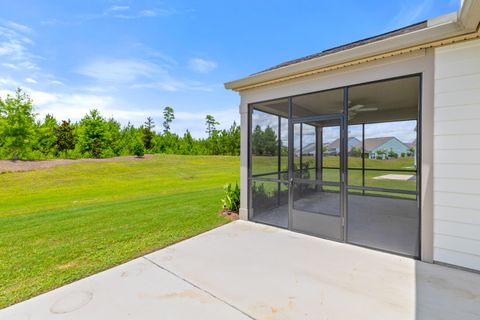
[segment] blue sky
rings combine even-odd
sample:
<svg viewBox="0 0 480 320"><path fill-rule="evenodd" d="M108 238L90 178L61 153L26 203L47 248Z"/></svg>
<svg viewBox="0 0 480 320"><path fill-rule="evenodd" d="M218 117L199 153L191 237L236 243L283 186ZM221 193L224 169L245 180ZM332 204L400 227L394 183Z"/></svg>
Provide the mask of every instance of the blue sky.
<svg viewBox="0 0 480 320"><path fill-rule="evenodd" d="M296 58L457 10L461 0L335 1L186 1L106 0L102 1L22 0L0 0L0 95L4 95L19 86L30 92L40 117L50 112L59 119L69 118L78 121L90 108L97 107L107 118L112 116L124 124L130 121L136 125L142 124L147 116L152 116L160 131L162 110L166 106L172 106L177 114L171 128L181 134L188 128L195 137L205 136L204 119L206 114L213 114L224 128L238 118L239 95L223 89L223 83L248 75L289 59Z"/></svg>

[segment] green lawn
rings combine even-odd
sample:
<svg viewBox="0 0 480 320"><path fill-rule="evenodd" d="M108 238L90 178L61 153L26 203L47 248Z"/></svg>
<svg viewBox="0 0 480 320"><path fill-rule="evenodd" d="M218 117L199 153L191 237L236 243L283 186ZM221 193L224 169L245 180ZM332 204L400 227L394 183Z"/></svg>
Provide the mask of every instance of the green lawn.
<svg viewBox="0 0 480 320"><path fill-rule="evenodd" d="M376 178L383 175L392 174L414 175L414 172L403 172L387 171L393 169L412 170L414 162L412 157L387 160L377 160L365 159L365 186L370 187L406 190L412 191L416 190L416 181L412 180L408 181L377 179ZM278 158L269 156L255 156L252 161L252 169L254 174L260 174L272 172L277 172ZM352 168L361 168L362 164L361 158L357 157L348 157L348 164L349 168L348 175L348 184L351 186L362 186L362 174L361 170L352 170ZM338 169L323 169L323 180L330 181L338 182L340 178ZM324 159L324 166L329 167L339 167L339 156L326 156ZM385 192L381 193L373 191L367 191L368 194L393 195L397 197L408 198L415 198L415 196L406 194ZM309 163L309 167L315 168L314 156L304 156L302 163ZM282 170L286 171L288 167L288 160L286 156L282 156L281 161L281 166ZM265 183L266 187L276 191L277 186L273 183ZM261 177L265 178L277 178L277 173ZM310 169L310 177L315 177L315 169ZM385 171L374 171L369 169L385 169ZM298 165L299 159L297 156L294 161ZM349 191L355 193L360 191Z"/></svg>
<svg viewBox="0 0 480 320"><path fill-rule="evenodd" d="M226 223L227 219L217 214L221 207L222 188L225 183L239 181L239 157L184 156L159 155L147 160L97 163L84 163L45 170L0 174L0 308L92 274Z"/></svg>

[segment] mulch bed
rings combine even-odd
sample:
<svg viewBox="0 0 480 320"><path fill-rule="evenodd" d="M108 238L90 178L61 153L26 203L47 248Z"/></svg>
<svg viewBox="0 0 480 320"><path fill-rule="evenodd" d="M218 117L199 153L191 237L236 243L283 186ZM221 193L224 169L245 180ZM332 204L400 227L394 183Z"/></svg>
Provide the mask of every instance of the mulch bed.
<svg viewBox="0 0 480 320"><path fill-rule="evenodd" d="M224 216L233 221L237 220L239 219L239 215L238 212L234 212L227 209L224 209L218 213L223 216Z"/></svg>
<svg viewBox="0 0 480 320"><path fill-rule="evenodd" d="M101 162L124 161L140 161L151 158L153 156L151 154L147 154L143 157L127 156L107 158L97 159L90 158L80 159L63 159L41 160L0 160L0 173L23 171L39 170L46 169L59 166L65 166L74 164L78 163L91 162Z"/></svg>

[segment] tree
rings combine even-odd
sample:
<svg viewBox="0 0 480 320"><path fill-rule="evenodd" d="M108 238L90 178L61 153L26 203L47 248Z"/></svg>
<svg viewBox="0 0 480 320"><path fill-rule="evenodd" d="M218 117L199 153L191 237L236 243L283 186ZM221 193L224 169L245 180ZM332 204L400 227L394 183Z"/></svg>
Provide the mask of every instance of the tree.
<svg viewBox="0 0 480 320"><path fill-rule="evenodd" d="M255 155L263 155L264 151L264 147L263 132L260 126L261 125L257 125L254 130L252 134L252 153Z"/></svg>
<svg viewBox="0 0 480 320"><path fill-rule="evenodd" d="M239 155L240 153L240 126L236 124L235 120L232 125L228 131L225 131L226 135L225 147L226 147L225 153L232 155Z"/></svg>
<svg viewBox="0 0 480 320"><path fill-rule="evenodd" d="M388 152L386 149L379 149L376 151L377 157L378 158L385 159L386 156Z"/></svg>
<svg viewBox="0 0 480 320"><path fill-rule="evenodd" d="M109 157L114 156L118 156L122 153L121 132L121 125L118 121L113 118L107 120L104 125L105 131L104 139L105 145L103 152L104 156Z"/></svg>
<svg viewBox="0 0 480 320"><path fill-rule="evenodd" d="M105 136L105 119L102 117L97 109L93 109L85 117L81 119L80 124L80 134L79 139L80 145L82 152L86 152L90 156L96 158L100 157L104 148Z"/></svg>
<svg viewBox="0 0 480 320"><path fill-rule="evenodd" d="M67 121L63 120L61 124L55 128L56 143L56 147L58 151L64 153L65 158L68 158L67 154L68 150L73 150L75 147L75 141L74 128L72 125L70 120Z"/></svg>
<svg viewBox="0 0 480 320"><path fill-rule="evenodd" d="M13 160L17 160L17 152L28 147L31 143L34 133L33 129L35 121L35 115L33 111L32 101L29 96L19 88L16 91L14 96L8 95L5 100L0 99L0 133L5 139L4 145L12 150L13 154Z"/></svg>
<svg viewBox="0 0 480 320"><path fill-rule="evenodd" d="M408 155L409 157L414 155L415 153L415 146L414 148L413 146L409 148L407 153L407 157Z"/></svg>
<svg viewBox="0 0 480 320"><path fill-rule="evenodd" d="M137 140L134 145L133 150L134 155L138 157L143 157L145 153L145 148L143 144L140 140Z"/></svg>
<svg viewBox="0 0 480 320"><path fill-rule="evenodd" d="M164 131L165 134L170 133L170 125L175 118L173 108L172 108L168 106L164 108L163 115L164 119L163 123Z"/></svg>
<svg viewBox="0 0 480 320"><path fill-rule="evenodd" d="M360 148L358 148L354 146L352 146L350 152L350 156L355 157L361 157L362 153L362 149Z"/></svg>
<svg viewBox="0 0 480 320"><path fill-rule="evenodd" d="M145 147L148 150L152 149L153 145L153 139L155 135L155 133L153 130L155 126L155 125L152 118L148 117L145 123L144 122L143 135L142 139ZM173 109L172 112L173 114Z"/></svg>
<svg viewBox="0 0 480 320"><path fill-rule="evenodd" d="M212 115L207 115L206 118L206 125L207 127L206 132L208 135L208 137L211 137L213 132L217 129L216 128L215 126L221 124L219 123L218 123Z"/></svg>
<svg viewBox="0 0 480 320"><path fill-rule="evenodd" d="M263 132L261 128L258 124L253 131L252 136L252 152L256 155L264 155L273 156L277 154L278 150L278 141L277 136L274 130L268 125Z"/></svg>
<svg viewBox="0 0 480 320"><path fill-rule="evenodd" d="M24 157L35 159L41 159L45 157L106 157L139 154L138 142L150 152L174 154L197 155L238 155L240 151L240 127L234 122L229 129L216 130L218 123L213 116L207 115L205 119L209 136L205 139L195 139L188 130L182 136L170 132L170 125L175 118L174 111L171 107L164 107L164 134L158 134L154 131L155 125L152 118L147 118L145 123L141 127L136 127L129 123L124 126L113 118L107 120L101 116L98 110L93 109L78 122L63 121L59 124L52 115L47 115L43 120L37 120L33 111L32 102L28 96L19 89L13 97L9 96L4 100L0 100L0 158L10 157L13 151L13 158ZM258 126L253 134L252 149L257 155L275 155L278 151L278 138L274 130L268 126L264 131ZM285 156L288 150L286 146L281 146L281 154Z"/></svg>
<svg viewBox="0 0 480 320"><path fill-rule="evenodd" d="M278 142L276 134L274 130L269 126L268 125L263 134L264 148L264 154L267 155L273 156L277 154L278 146Z"/></svg>
<svg viewBox="0 0 480 320"><path fill-rule="evenodd" d="M187 155L190 154L196 154L196 151L192 150L194 149L194 142L195 142L188 129L187 129L183 137L180 142L181 142L180 149L180 153L183 154Z"/></svg>
<svg viewBox="0 0 480 320"><path fill-rule="evenodd" d="M392 148L388 153L387 156L388 154L388 158L398 158L398 154L394 151L393 150Z"/></svg>
<svg viewBox="0 0 480 320"><path fill-rule="evenodd" d="M47 114L44 119L43 123L39 123L37 126L37 139L35 149L39 150L42 154L47 156L51 154L53 155L56 151L55 149L56 145L56 139L55 130L57 126L57 120L51 114Z"/></svg>

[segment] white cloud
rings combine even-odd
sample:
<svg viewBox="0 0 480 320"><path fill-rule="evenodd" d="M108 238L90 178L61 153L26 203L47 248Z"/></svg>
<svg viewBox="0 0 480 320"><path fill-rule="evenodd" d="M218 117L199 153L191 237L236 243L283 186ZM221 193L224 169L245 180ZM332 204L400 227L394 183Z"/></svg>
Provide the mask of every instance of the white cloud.
<svg viewBox="0 0 480 320"><path fill-rule="evenodd" d="M116 85L120 86L125 85L132 89L141 89L146 88L172 92L179 91L212 91L213 87L197 81L191 80L186 80L178 79L171 74L169 69L149 61L128 59L121 60L117 59L109 59L107 60L98 60L82 66L76 70L78 73L91 78L99 82L102 86L107 85Z"/></svg>
<svg viewBox="0 0 480 320"><path fill-rule="evenodd" d="M21 84L20 83L10 78L0 78L0 84L4 86L13 87L17 87Z"/></svg>
<svg viewBox="0 0 480 320"><path fill-rule="evenodd" d="M65 120L69 119L73 121L78 121L86 115L91 110L95 108L100 112L103 117L108 118L112 117L124 125L130 122L137 126L142 124L148 116L161 117L160 111L154 112L143 110L136 110L130 106L130 107L121 108L122 101L118 101L113 97L109 95L81 94L54 94L46 92L30 91L30 93L39 116L41 118L45 117L47 114L51 114L59 120Z"/></svg>
<svg viewBox="0 0 480 320"><path fill-rule="evenodd" d="M16 70L19 68L15 65L10 63L2 63L2 66L12 69Z"/></svg>
<svg viewBox="0 0 480 320"><path fill-rule="evenodd" d="M24 56L26 50L24 46L18 41L14 40L9 40L4 42L0 43L0 56L9 56L14 60L21 56Z"/></svg>
<svg viewBox="0 0 480 320"><path fill-rule="evenodd" d="M150 8L133 11L129 6L123 5L115 5L108 8L103 12L99 14L92 14L80 17L89 20L103 18L133 19L148 18L173 15L177 13L176 9L168 8Z"/></svg>
<svg viewBox="0 0 480 320"><path fill-rule="evenodd" d="M26 78L25 81L26 82L34 84L38 83L35 79L31 78Z"/></svg>
<svg viewBox="0 0 480 320"><path fill-rule="evenodd" d="M176 80L170 77L167 77L161 81L151 82L152 83L136 84L129 87L135 89L145 88L156 89L163 91L173 92L180 91L202 91L209 92L213 91L213 87L204 84L199 82L193 81L187 81L187 82Z"/></svg>
<svg viewBox="0 0 480 320"><path fill-rule="evenodd" d="M18 63L18 67L19 66L22 68L29 70L39 70L40 68L34 63L30 61L25 61Z"/></svg>
<svg viewBox="0 0 480 320"><path fill-rule="evenodd" d="M129 6L125 6L115 5L113 6L112 6L107 10L112 11L122 11L129 10L130 8Z"/></svg>
<svg viewBox="0 0 480 320"><path fill-rule="evenodd" d="M3 89L1 90L0 91L0 98L5 99L8 95L12 96L16 93L14 91L10 90Z"/></svg>
<svg viewBox="0 0 480 320"><path fill-rule="evenodd" d="M415 130L416 126L416 121L400 121L398 122L382 123L366 125L365 130L365 134L366 138L375 137L386 137L391 136L396 137L403 142L407 143L411 142L416 138L416 134Z"/></svg>
<svg viewBox="0 0 480 320"><path fill-rule="evenodd" d="M116 83L129 83L141 78L150 78L155 74L164 73L164 71L158 66L147 61L139 60L121 60L110 59L106 60L98 60L85 65L77 69L78 73L91 78L101 81Z"/></svg>
<svg viewBox="0 0 480 320"><path fill-rule="evenodd" d="M29 27L25 25L20 24L12 21L8 21L4 24L7 26L17 31L24 33L31 33L32 31L33 30Z"/></svg>
<svg viewBox="0 0 480 320"><path fill-rule="evenodd" d="M59 100L59 96L58 95L42 91L39 91L26 88L25 91L29 93L35 105L41 105L39 106L50 104L58 101Z"/></svg>
<svg viewBox="0 0 480 320"><path fill-rule="evenodd" d="M143 54L147 56L156 60L158 59L162 61L162 66L166 67L167 68L171 68L174 66L178 65L178 63L174 58L169 55L157 50L153 49L141 42L137 42L132 44L133 48L138 49L140 49L142 53Z"/></svg>
<svg viewBox="0 0 480 320"><path fill-rule="evenodd" d="M194 58L189 60L189 66L193 71L201 73L207 73L217 68L217 63L213 61L210 61L199 58Z"/></svg>
<svg viewBox="0 0 480 320"><path fill-rule="evenodd" d="M139 17L153 17L158 15L158 12L155 10L141 10L138 14Z"/></svg>
<svg viewBox="0 0 480 320"><path fill-rule="evenodd" d="M23 68L28 69L38 69L33 61L34 57L29 51L28 47L35 43L30 38L25 35L25 33L30 33L31 29L29 27L10 21L1 23L0 28L0 56L5 62L1 65L14 69L19 69Z"/></svg>
<svg viewBox="0 0 480 320"><path fill-rule="evenodd" d="M401 28L412 24L419 21L433 6L433 0L422 0L417 2L412 6L408 4L404 1L401 3L401 7L397 14L388 24L386 29L389 31L395 29Z"/></svg>
<svg viewBox="0 0 480 320"><path fill-rule="evenodd" d="M207 114L212 116L221 124L217 126L217 129L226 129L230 127L235 120L238 125L240 116L239 118L238 108L229 108L222 110L205 110L194 112L175 112L175 119L172 124L172 129L179 134L183 134L188 129L194 137L206 137L207 135L205 131L206 127L205 124L205 118Z"/></svg>
<svg viewBox="0 0 480 320"><path fill-rule="evenodd" d="M53 103L59 100L59 96L58 95L42 91L33 90L33 89L24 86L23 90L27 93L28 93L30 97L33 101L35 106L43 106L48 104ZM12 90L0 90L0 96L5 97L9 94L10 95L12 95L16 93ZM0 78L0 83L2 83L1 80Z"/></svg>
<svg viewBox="0 0 480 320"><path fill-rule="evenodd" d="M43 119L48 114L52 114L58 120L67 120L78 121L86 115L90 110L94 108L98 109L105 118L113 117L125 126L129 122L137 126L142 125L147 117L153 117L157 125L157 130L162 131L161 124L163 116L163 108L156 108L154 109L129 105L125 100L121 100L114 96L107 94L71 93L60 93L35 90L28 88L23 88L31 97L39 119ZM229 128L234 121L239 122L238 107L231 107L218 110L200 109L194 112L186 111L180 107L175 107L175 119L172 124L172 131L181 135L187 130L195 137L206 137L205 128L205 118L207 114L213 115L220 124L216 127L219 129ZM0 96L4 97L8 94L14 94L14 90L0 90Z"/></svg>

